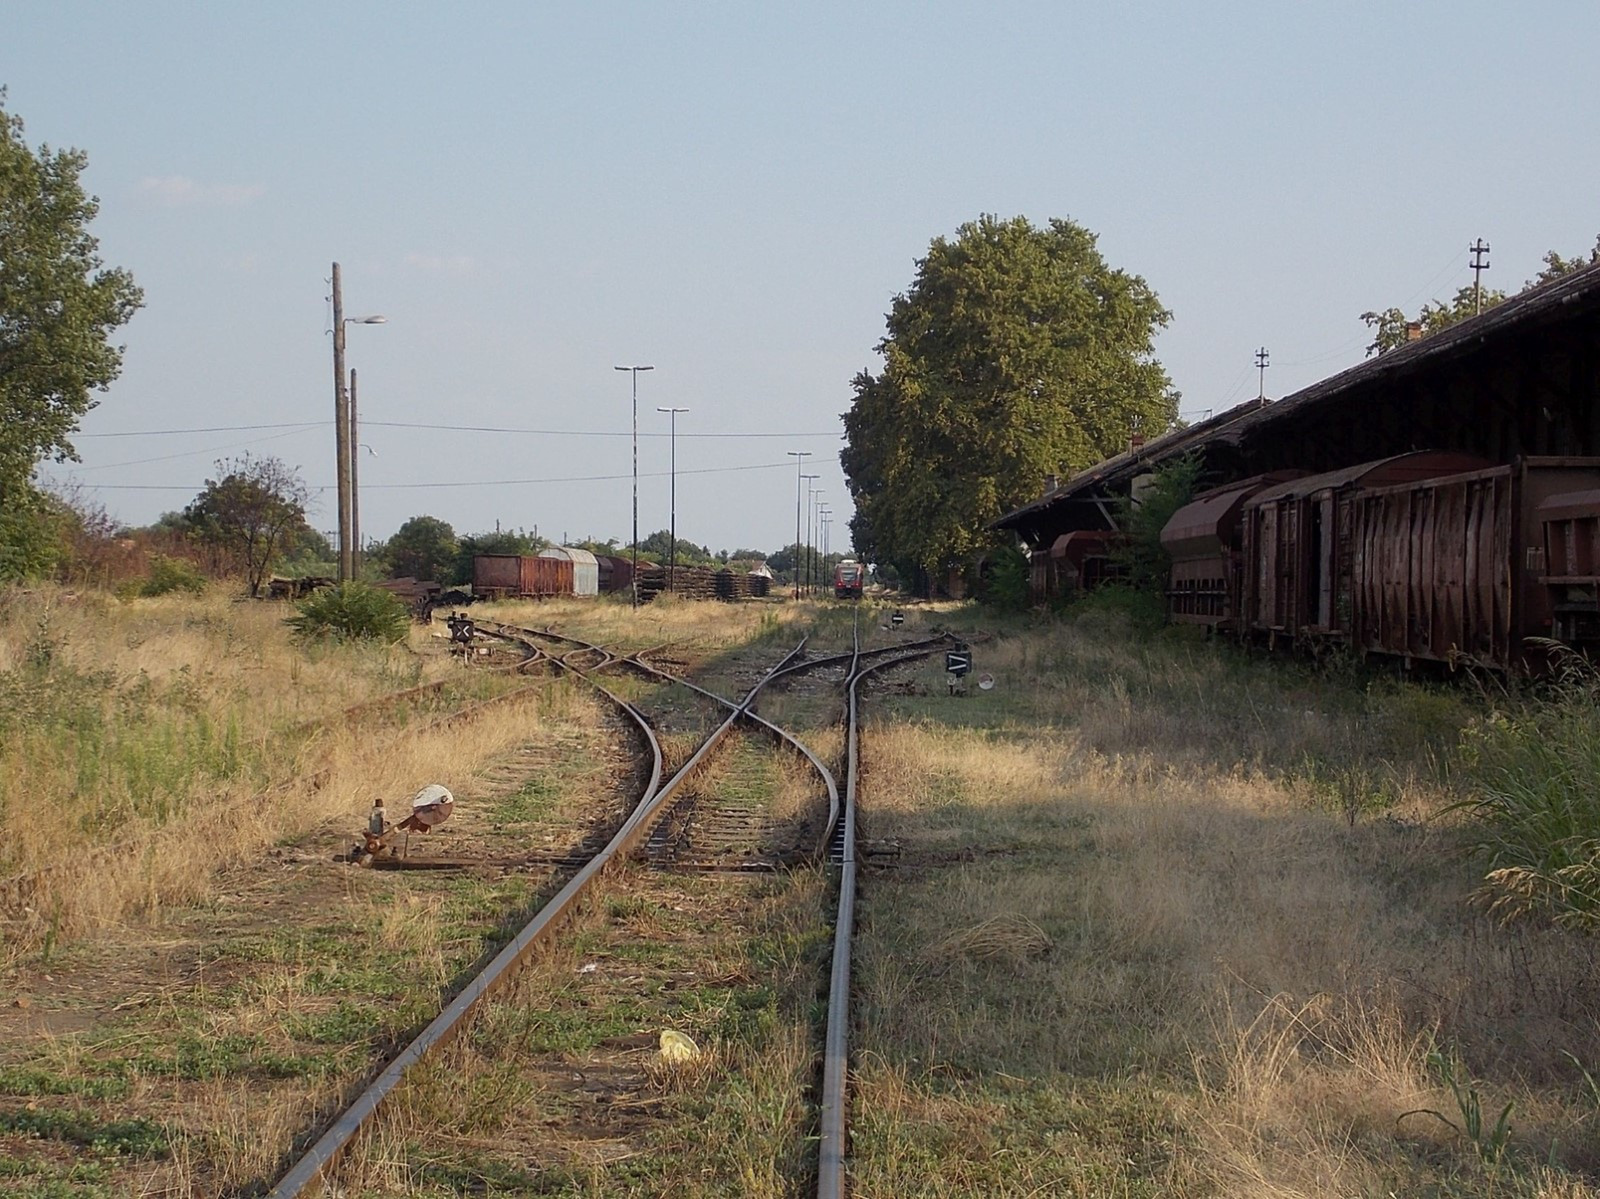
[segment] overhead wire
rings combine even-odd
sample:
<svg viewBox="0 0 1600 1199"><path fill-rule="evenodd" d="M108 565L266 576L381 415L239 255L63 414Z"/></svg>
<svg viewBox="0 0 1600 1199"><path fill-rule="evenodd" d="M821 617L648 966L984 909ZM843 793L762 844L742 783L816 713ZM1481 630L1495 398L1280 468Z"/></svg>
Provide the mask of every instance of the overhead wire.
<svg viewBox="0 0 1600 1199"><path fill-rule="evenodd" d="M627 438L633 436L629 430L576 430L361 419L362 428L376 427L438 431L554 436ZM319 421L254 424L82 433L74 434L78 438L105 438L177 435L197 433L325 428L334 424L331 420ZM678 439L731 439L744 438L767 439L774 438L797 439L835 438L842 435L840 429L826 432L677 432ZM640 431L640 438L670 438L670 432Z"/></svg>
<svg viewBox="0 0 1600 1199"><path fill-rule="evenodd" d="M474 479L451 481L429 481L406 483L361 483L361 490L411 490L444 488L509 486L620 481L633 478L629 472L617 474L494 480ZM733 466L676 470L677 476L718 474L777 469L793 469L793 463L786 461ZM198 492L202 486L178 484L104 484L89 482L83 486L95 490L182 491ZM640 472L639 478L668 478L672 472L666 471ZM335 489L334 484L314 484L308 489L319 493Z"/></svg>

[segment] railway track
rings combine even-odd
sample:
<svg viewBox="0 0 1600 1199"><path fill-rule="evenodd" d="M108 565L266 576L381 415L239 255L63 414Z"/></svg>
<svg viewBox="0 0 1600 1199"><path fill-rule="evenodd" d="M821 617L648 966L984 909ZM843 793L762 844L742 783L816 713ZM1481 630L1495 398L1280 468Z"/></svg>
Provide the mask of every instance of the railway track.
<svg viewBox="0 0 1600 1199"><path fill-rule="evenodd" d="M850 936L854 925L855 855L854 815L860 681L875 669L930 654L949 641L944 637L863 652L857 627L850 652L803 660L805 640L762 674L741 699L728 699L649 662L645 654L625 655L557 632L478 622L479 631L521 647L526 656L524 669L543 662L585 680L635 728L652 764L631 812L607 843L578 865L585 846L564 862L576 867L567 882L411 1043L378 1074L281 1178L271 1194L277 1199L307 1194L330 1173L412 1067L454 1040L469 1015L503 989L536 947L548 942L609 865L630 857L669 869L769 871L825 857L839 865L839 888L821 1094L820 1196L843 1195ZM845 691L846 785L842 795L833 771L803 741L753 710L759 695L771 684L809 670L840 670ZM601 680L599 672L624 668L643 679L684 689L716 711L721 718L676 767L667 769L658 723L638 704ZM769 739L815 774L827 807L812 819L774 822L757 801L729 802L740 792L738 770L758 770L757 738ZM697 772L720 751L732 765L735 786L696 786Z"/></svg>

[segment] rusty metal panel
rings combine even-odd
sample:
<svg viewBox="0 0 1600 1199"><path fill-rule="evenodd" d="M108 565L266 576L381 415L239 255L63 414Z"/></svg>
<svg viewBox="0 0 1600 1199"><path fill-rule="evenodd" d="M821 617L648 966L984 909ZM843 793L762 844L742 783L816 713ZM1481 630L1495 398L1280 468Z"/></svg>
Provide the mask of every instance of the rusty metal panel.
<svg viewBox="0 0 1600 1199"><path fill-rule="evenodd" d="M531 556L523 556L520 561L521 596L540 597L567 595L573 594L573 565L570 560Z"/></svg>
<svg viewBox="0 0 1600 1199"><path fill-rule="evenodd" d="M473 570L472 585L475 592L501 591L510 594L516 594L521 587L520 560L517 555L476 555L473 559Z"/></svg>

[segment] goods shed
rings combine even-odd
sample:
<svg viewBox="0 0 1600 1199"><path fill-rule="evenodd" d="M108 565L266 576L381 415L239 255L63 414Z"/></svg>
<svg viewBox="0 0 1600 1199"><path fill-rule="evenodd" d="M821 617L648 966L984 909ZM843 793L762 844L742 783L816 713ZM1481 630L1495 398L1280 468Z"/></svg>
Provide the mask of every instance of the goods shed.
<svg viewBox="0 0 1600 1199"><path fill-rule="evenodd" d="M1600 456L1600 263L1519 294L1473 318L1363 362L1275 402L1242 406L1190 427L1165 434L1073 476L993 523L992 528L1013 532L1032 552L1046 551L1064 532L1115 528L1115 501L1130 494L1138 478L1189 452L1201 456L1204 482L1216 486L1283 469L1319 473L1424 450L1451 451L1506 465L1521 456Z"/></svg>

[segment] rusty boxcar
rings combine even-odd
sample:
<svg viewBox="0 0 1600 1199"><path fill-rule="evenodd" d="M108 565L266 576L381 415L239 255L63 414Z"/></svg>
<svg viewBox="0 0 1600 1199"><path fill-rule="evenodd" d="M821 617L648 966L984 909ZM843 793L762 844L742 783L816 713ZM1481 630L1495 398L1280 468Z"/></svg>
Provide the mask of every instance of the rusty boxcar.
<svg viewBox="0 0 1600 1199"><path fill-rule="evenodd" d="M1270 639L1281 637L1343 640L1349 637L1352 606L1351 585L1355 539L1350 520L1354 495L1372 487L1452 475L1490 465L1480 457L1444 451L1418 451L1322 474L1306 476L1260 490L1244 503L1241 515L1243 554L1250 567L1243 573L1241 595L1241 627Z"/></svg>
<svg viewBox="0 0 1600 1199"><path fill-rule="evenodd" d="M1397 485L1364 489L1354 497L1351 532L1354 548L1351 594L1351 640L1361 650L1438 661L1468 661L1504 669L1539 669L1546 655L1527 639L1558 636L1557 608L1566 584L1553 584L1548 567L1550 527L1600 521L1600 514L1570 497L1600 492L1600 458L1521 458L1514 464Z"/></svg>
<svg viewBox="0 0 1600 1199"><path fill-rule="evenodd" d="M541 598L573 594L573 565L571 561L527 555L486 554L474 556L472 585L475 595L497 597Z"/></svg>
<svg viewBox="0 0 1600 1199"><path fill-rule="evenodd" d="M1266 487L1302 476L1302 471L1280 471L1254 477L1203 492L1172 515L1159 537L1172 562L1166 599L1169 617L1173 622L1201 624L1218 629L1231 629L1238 612L1242 570L1240 514L1245 502Z"/></svg>
<svg viewBox="0 0 1600 1199"><path fill-rule="evenodd" d="M1600 653L1600 489L1553 494L1539 505L1538 515L1543 531L1546 572L1540 581L1550 590L1553 635L1559 640Z"/></svg>

